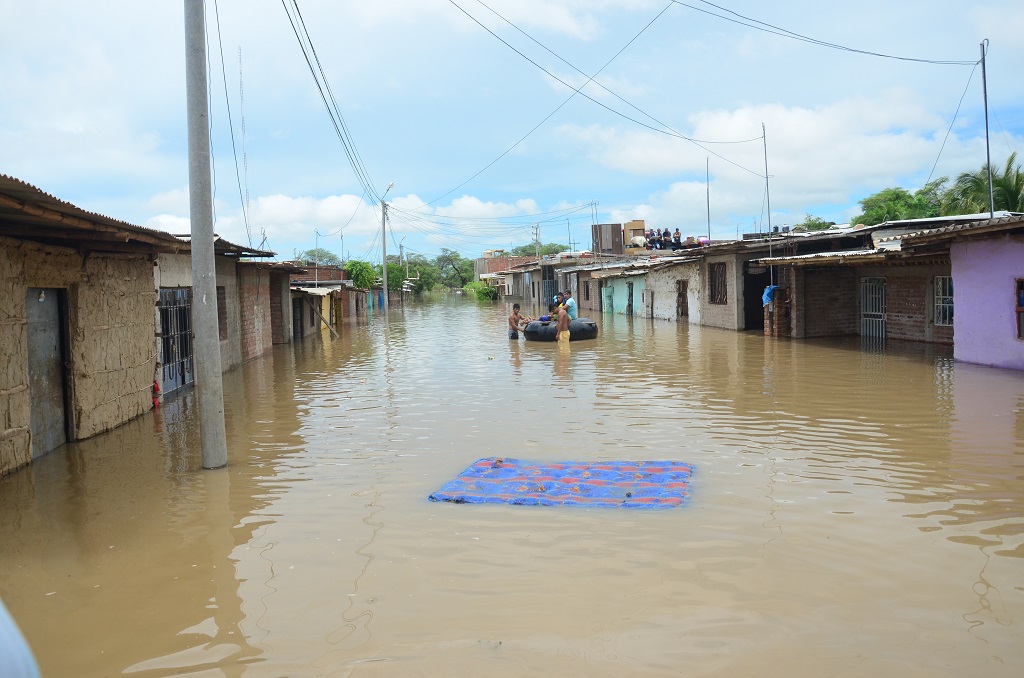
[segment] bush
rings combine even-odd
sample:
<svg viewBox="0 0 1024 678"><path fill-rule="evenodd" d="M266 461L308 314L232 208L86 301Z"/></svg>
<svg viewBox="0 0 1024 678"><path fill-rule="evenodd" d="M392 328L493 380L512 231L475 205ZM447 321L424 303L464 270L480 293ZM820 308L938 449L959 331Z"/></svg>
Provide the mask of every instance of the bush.
<svg viewBox="0 0 1024 678"><path fill-rule="evenodd" d="M466 284L463 288L467 293L472 292L476 295L477 299L483 301L492 301L498 298L498 289L480 282L473 281Z"/></svg>

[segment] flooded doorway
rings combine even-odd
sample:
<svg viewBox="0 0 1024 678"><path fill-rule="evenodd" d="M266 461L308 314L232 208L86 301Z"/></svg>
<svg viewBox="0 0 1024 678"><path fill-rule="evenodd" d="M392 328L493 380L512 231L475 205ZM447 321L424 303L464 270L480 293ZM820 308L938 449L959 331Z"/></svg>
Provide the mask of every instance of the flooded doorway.
<svg viewBox="0 0 1024 678"><path fill-rule="evenodd" d="M688 317L688 281L684 280L676 280L676 319L681 320Z"/></svg>
<svg viewBox="0 0 1024 678"><path fill-rule="evenodd" d="M744 329L763 331L764 325L764 306L762 299L765 288L771 284L771 275L767 266L756 264L752 264L748 262L743 280Z"/></svg>
<svg viewBox="0 0 1024 678"><path fill-rule="evenodd" d="M866 277L861 280L861 328L860 333L862 337L884 339L886 335L886 279L882 277Z"/></svg>
<svg viewBox="0 0 1024 678"><path fill-rule="evenodd" d="M28 361L30 404L30 424L33 458L38 457L64 444L68 441L66 407L66 372L67 336L66 309L63 290L51 288L28 288L26 294L26 313L28 344Z"/></svg>
<svg viewBox="0 0 1024 678"><path fill-rule="evenodd" d="M633 315L634 299L634 282L627 282L627 301L625 309L625 315L629 316Z"/></svg>

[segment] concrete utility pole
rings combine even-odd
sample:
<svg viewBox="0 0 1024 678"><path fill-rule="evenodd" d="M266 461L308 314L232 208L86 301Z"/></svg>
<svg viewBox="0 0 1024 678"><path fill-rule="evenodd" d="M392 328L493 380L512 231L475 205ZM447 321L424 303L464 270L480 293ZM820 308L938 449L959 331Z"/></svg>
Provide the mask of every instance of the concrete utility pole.
<svg viewBox="0 0 1024 678"><path fill-rule="evenodd" d="M227 458L215 267L207 88L206 74L207 64L205 45L205 17L203 0L185 0L185 42L191 237L191 250L193 285L194 364L200 428L203 468L211 469L226 466Z"/></svg>
<svg viewBox="0 0 1024 678"><path fill-rule="evenodd" d="M388 306L388 283L386 245L386 233L387 205L384 198L393 186L395 182L391 182L385 192L381 197L382 215L382 260L383 282L383 309L385 320L387 322Z"/></svg>

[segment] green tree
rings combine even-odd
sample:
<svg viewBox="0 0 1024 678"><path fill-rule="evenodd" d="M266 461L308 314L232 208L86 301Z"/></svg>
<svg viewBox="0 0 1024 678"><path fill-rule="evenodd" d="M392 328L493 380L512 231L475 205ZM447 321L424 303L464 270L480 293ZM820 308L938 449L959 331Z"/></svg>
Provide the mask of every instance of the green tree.
<svg viewBox="0 0 1024 678"><path fill-rule="evenodd" d="M803 222L794 226L793 231L816 231L825 230L834 225L835 225L835 222L826 221L818 217L806 214Z"/></svg>
<svg viewBox="0 0 1024 678"><path fill-rule="evenodd" d="M940 215L945 192L944 186L948 179L944 177L930 182L912 194L905 189L897 187L885 189L860 201L863 212L852 220L852 224L874 225L888 221L935 217Z"/></svg>
<svg viewBox="0 0 1024 678"><path fill-rule="evenodd" d="M536 256L538 245L537 241L526 245L514 247L510 252L512 256L526 256L524 257ZM540 244L540 251L541 255L552 255L569 250L568 246L554 243Z"/></svg>
<svg viewBox="0 0 1024 678"><path fill-rule="evenodd" d="M405 278L406 271L404 266L397 262L389 261L387 265L388 281L388 289L394 291L402 289Z"/></svg>
<svg viewBox="0 0 1024 678"><path fill-rule="evenodd" d="M975 172L965 172L960 174L953 185L945 195L942 204L942 213L947 215L960 214L971 214L988 212L990 206L988 180L988 166L984 165L981 169ZM992 180L992 195L995 211L1003 210L1017 212L1024 211L1024 174L1020 164L1015 165L1017 154L1013 151L1008 158L1002 172L993 167Z"/></svg>
<svg viewBox="0 0 1024 678"><path fill-rule="evenodd" d="M322 266L336 266L340 267L342 263L340 258L335 254L323 248L315 248L298 253L298 257L299 261Z"/></svg>
<svg viewBox="0 0 1024 678"><path fill-rule="evenodd" d="M409 275L413 283L413 292L417 294L431 290L440 283L441 275L440 270L430 261L425 257L421 255L411 255L407 260Z"/></svg>
<svg viewBox="0 0 1024 678"><path fill-rule="evenodd" d="M455 251L443 248L440 255L435 259L435 264L441 273L441 283L450 289L461 289L468 283L474 280L475 273L473 260L463 258Z"/></svg>
<svg viewBox="0 0 1024 678"><path fill-rule="evenodd" d="M356 288L363 289L370 289L375 283L377 276L376 272L373 266L367 262L356 260L349 260L344 267Z"/></svg>

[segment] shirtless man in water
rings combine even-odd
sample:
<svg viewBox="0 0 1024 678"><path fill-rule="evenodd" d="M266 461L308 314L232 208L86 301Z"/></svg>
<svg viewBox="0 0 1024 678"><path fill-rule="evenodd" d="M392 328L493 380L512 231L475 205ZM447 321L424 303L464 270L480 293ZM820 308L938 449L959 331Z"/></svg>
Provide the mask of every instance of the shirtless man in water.
<svg viewBox="0 0 1024 678"><path fill-rule="evenodd" d="M569 315L564 306L558 306L557 313L556 336L558 343L569 342L570 338L569 324L570 320Z"/></svg>
<svg viewBox="0 0 1024 678"><path fill-rule="evenodd" d="M526 328L525 327L532 319L528 317L525 317L520 314L520 306L518 303L513 305L513 313L508 317L509 333L509 340L514 340L519 339L518 332Z"/></svg>

